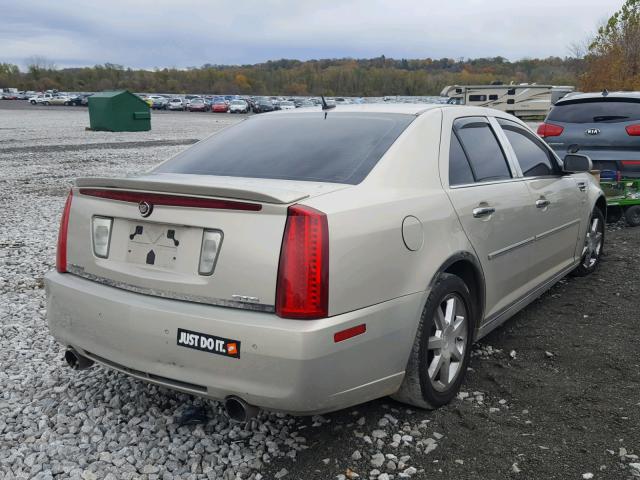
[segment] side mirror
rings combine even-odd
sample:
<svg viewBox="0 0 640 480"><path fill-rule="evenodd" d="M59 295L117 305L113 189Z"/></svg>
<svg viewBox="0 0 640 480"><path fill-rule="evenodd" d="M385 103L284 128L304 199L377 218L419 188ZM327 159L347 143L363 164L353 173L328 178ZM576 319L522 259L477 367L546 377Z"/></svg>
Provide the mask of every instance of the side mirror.
<svg viewBox="0 0 640 480"><path fill-rule="evenodd" d="M563 169L565 173L575 173L590 172L593 168L592 161L589 156L580 154L569 154L565 156L563 161L564 165Z"/></svg>

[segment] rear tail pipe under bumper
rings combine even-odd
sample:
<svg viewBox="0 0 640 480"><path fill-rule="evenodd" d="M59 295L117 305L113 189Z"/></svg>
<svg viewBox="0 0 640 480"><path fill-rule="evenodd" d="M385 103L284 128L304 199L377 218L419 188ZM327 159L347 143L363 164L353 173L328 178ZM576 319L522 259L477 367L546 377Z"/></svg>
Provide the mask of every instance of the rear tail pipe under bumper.
<svg viewBox="0 0 640 480"><path fill-rule="evenodd" d="M229 418L235 421L243 423L251 419L257 415L259 411L258 407L249 404L238 396L227 396L224 401L224 409Z"/></svg>
<svg viewBox="0 0 640 480"><path fill-rule="evenodd" d="M80 354L74 349L70 347L65 351L64 358L70 368L74 370L84 370L90 368L94 363L94 361Z"/></svg>

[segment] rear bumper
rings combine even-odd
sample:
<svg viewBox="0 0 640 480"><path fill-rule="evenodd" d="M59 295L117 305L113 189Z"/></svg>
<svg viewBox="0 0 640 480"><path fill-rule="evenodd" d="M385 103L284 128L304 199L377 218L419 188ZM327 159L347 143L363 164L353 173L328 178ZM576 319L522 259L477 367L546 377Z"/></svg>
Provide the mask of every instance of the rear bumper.
<svg viewBox="0 0 640 480"><path fill-rule="evenodd" d="M267 409L299 414L320 413L339 409L393 393L398 389L402 380L424 299L424 293L413 294L359 310L321 320L307 321L286 320L271 314L197 304L142 295L107 286L69 274L51 272L46 277L47 299L47 319L51 333L61 344L72 347L88 357L140 379L189 393L216 399L237 395L249 403ZM177 346L177 328L241 341L240 359L236 359ZM366 322L366 334L334 344L333 333Z"/></svg>

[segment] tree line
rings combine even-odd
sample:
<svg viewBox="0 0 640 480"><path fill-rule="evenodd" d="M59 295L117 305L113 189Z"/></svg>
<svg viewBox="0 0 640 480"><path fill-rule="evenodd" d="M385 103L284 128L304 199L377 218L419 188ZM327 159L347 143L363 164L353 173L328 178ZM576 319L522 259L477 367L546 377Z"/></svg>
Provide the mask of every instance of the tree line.
<svg viewBox="0 0 640 480"><path fill-rule="evenodd" d="M231 66L206 64L200 67L183 69L165 68L152 70L134 69L110 63L82 68L59 68L42 58L31 60L26 71L22 71L15 65L0 62L0 87L14 87L24 90L98 91L124 88L137 92L236 94L263 95L323 95L333 96L438 95L444 86L454 84L486 84L494 82L513 83L534 82L541 84L574 85L581 72L583 59L551 57L542 59L524 59L512 62L502 57L471 59L395 59L382 57L367 59L332 59L301 61L284 59L252 65Z"/></svg>

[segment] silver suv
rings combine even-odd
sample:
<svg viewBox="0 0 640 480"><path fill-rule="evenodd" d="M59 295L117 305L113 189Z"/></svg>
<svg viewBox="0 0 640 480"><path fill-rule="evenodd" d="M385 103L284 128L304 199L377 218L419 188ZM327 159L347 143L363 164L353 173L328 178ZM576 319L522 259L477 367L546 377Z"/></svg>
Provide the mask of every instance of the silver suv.
<svg viewBox="0 0 640 480"><path fill-rule="evenodd" d="M580 155L567 156L563 163L524 123L505 113L484 108L437 105L343 105L328 111L293 111L254 116L218 132L147 173L131 177L78 179L68 198L61 223L56 271L46 275L48 320L52 334L65 348L68 365L82 369L96 362L135 377L189 393L222 400L233 419L247 419L258 407L301 414L331 411L387 395L421 407L436 408L452 400L463 381L473 341L486 335L570 272L583 276L597 268L604 242L604 195L589 173L591 160Z"/></svg>
<svg viewBox="0 0 640 480"><path fill-rule="evenodd" d="M574 94L558 101L548 115L544 123L539 126L538 132L556 152L562 158L565 154L580 153L592 157L594 167L600 171L603 177L620 177L635 178L640 177L640 92L606 92L598 93Z"/></svg>

